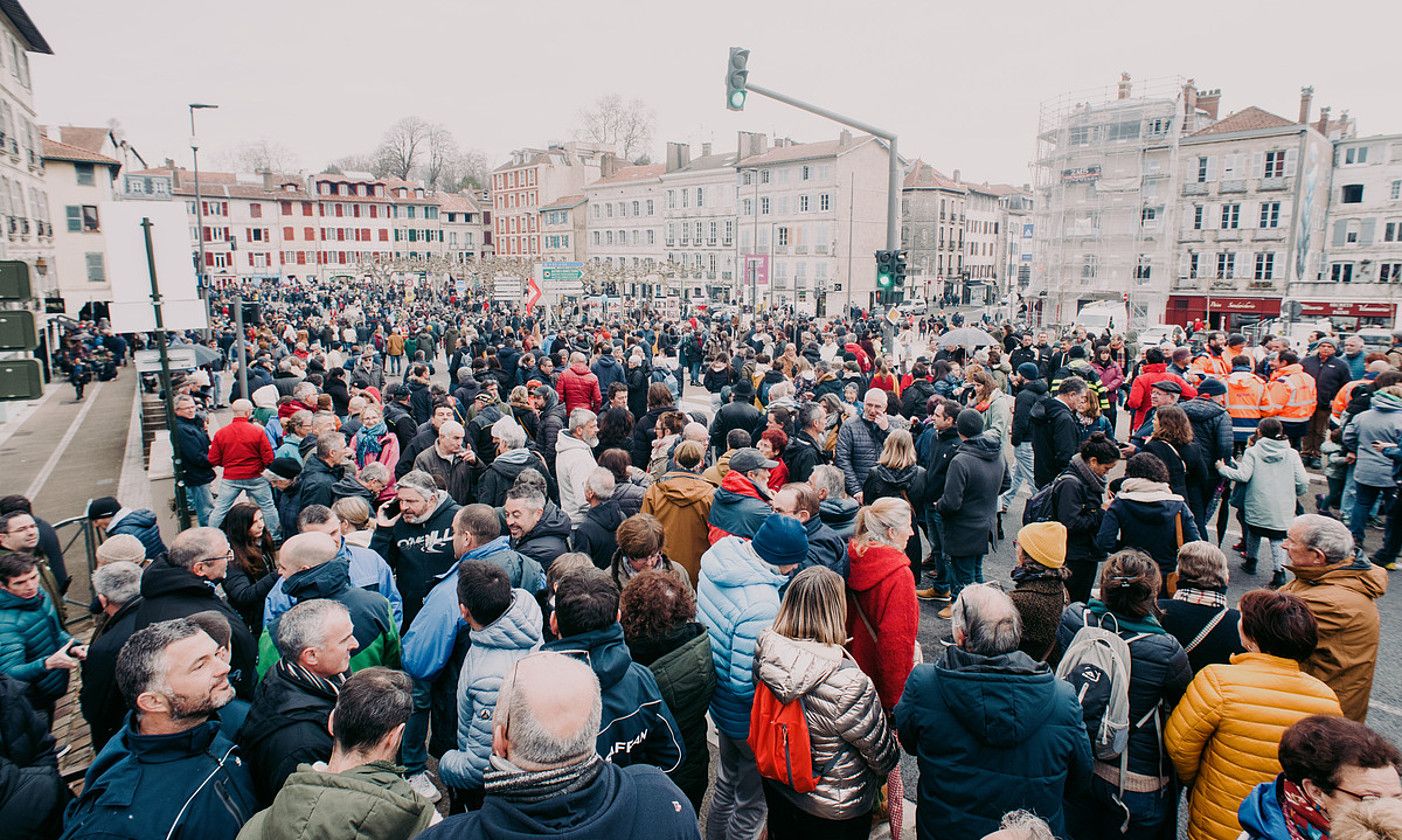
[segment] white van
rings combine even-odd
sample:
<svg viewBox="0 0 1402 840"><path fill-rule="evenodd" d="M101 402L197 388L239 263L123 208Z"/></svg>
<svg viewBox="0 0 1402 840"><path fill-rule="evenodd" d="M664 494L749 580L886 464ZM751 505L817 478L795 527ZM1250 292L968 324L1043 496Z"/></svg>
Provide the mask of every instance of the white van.
<svg viewBox="0 0 1402 840"><path fill-rule="evenodd" d="M1107 330L1125 332L1128 328L1126 304L1119 301L1096 301L1086 305L1079 310L1076 316L1074 325L1084 327L1090 333L1099 333Z"/></svg>

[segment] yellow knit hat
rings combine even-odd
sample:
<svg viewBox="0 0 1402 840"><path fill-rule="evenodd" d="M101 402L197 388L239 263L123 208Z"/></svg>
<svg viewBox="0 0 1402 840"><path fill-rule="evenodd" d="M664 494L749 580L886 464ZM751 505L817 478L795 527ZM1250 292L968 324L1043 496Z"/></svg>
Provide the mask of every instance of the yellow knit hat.
<svg viewBox="0 0 1402 840"><path fill-rule="evenodd" d="M1017 543L1026 555L1047 568L1059 569L1064 566L1067 547L1067 528L1056 520L1029 524L1022 527L1016 536Z"/></svg>

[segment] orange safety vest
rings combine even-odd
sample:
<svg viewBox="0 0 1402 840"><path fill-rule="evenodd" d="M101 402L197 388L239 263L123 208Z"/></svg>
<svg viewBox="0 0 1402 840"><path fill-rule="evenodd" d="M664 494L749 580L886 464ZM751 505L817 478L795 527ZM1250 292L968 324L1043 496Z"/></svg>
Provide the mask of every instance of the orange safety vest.
<svg viewBox="0 0 1402 840"><path fill-rule="evenodd" d="M1231 374L1231 363L1224 350L1223 356L1215 356L1209 353L1204 353L1193 360L1192 365L1193 370L1200 371L1202 374L1224 378Z"/></svg>
<svg viewBox="0 0 1402 840"><path fill-rule="evenodd" d="M1300 364L1293 364L1280 369L1273 373L1267 388L1268 400L1270 404L1270 416L1279 417L1282 422L1307 422L1317 408L1317 397L1315 383L1312 377L1305 373Z"/></svg>
<svg viewBox="0 0 1402 840"><path fill-rule="evenodd" d="M1341 422L1342 416L1347 409L1348 404L1356 387L1370 383L1366 378L1347 382L1337 393L1331 404L1331 422L1337 425Z"/></svg>
<svg viewBox="0 0 1402 840"><path fill-rule="evenodd" d="M1230 374L1226 380L1226 390L1225 407L1230 416L1235 419L1259 420L1263 415L1263 405L1266 393L1266 384L1260 377L1249 371L1238 371Z"/></svg>

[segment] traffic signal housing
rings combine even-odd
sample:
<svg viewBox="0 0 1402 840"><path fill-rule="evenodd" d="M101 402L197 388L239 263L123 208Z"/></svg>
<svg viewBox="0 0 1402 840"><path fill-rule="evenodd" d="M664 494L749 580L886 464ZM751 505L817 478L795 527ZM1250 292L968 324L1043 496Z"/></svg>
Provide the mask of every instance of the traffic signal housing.
<svg viewBox="0 0 1402 840"><path fill-rule="evenodd" d="M0 261L0 301L28 301L33 297L30 279L30 268L28 264L22 261L13 260L9 261Z"/></svg>
<svg viewBox="0 0 1402 840"><path fill-rule="evenodd" d="M743 110L747 95L747 79L748 75L747 64L750 50L733 46L729 51L729 56L727 72L727 109L734 111L739 111Z"/></svg>
<svg viewBox="0 0 1402 840"><path fill-rule="evenodd" d="M893 255L891 260L892 268L892 282L891 287L893 302L899 302L904 299L907 269L908 255L905 249L889 252Z"/></svg>

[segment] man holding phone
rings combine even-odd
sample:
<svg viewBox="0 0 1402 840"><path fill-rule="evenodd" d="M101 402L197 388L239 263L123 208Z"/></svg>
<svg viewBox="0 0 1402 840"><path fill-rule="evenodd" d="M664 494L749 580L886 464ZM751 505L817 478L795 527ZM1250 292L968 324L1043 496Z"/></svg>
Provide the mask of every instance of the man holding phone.
<svg viewBox="0 0 1402 840"><path fill-rule="evenodd" d="M67 690L69 674L86 656L88 646L79 644L63 628L59 620L56 606L40 585L38 563L30 554L0 554L0 639L8 640L0 648L0 672L24 684L26 696L32 706L51 722L55 703Z"/></svg>

